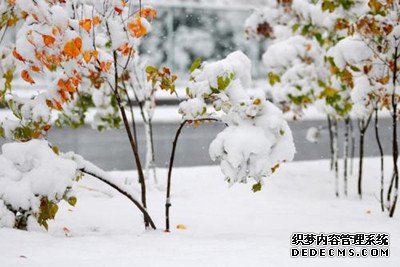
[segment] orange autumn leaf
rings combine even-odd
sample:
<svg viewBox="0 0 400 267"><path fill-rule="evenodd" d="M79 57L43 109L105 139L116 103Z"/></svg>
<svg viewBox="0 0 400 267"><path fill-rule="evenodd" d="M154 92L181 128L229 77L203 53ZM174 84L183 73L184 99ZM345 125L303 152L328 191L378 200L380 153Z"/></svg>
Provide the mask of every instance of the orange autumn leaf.
<svg viewBox="0 0 400 267"><path fill-rule="evenodd" d="M16 51L16 48L14 48L12 53L15 58L25 63L26 60Z"/></svg>
<svg viewBox="0 0 400 267"><path fill-rule="evenodd" d="M98 55L99 55L97 50L94 50L92 53L93 57L97 60L98 59Z"/></svg>
<svg viewBox="0 0 400 267"><path fill-rule="evenodd" d="M27 70L23 70L21 73L21 75L22 79L31 84L34 84L35 82L32 78Z"/></svg>
<svg viewBox="0 0 400 267"><path fill-rule="evenodd" d="M88 32L90 32L92 23L90 19L83 19L85 20L81 20L80 19L79 24L82 28Z"/></svg>
<svg viewBox="0 0 400 267"><path fill-rule="evenodd" d="M89 51L85 51L83 55L83 58L87 64L91 59L92 57L92 55Z"/></svg>
<svg viewBox="0 0 400 267"><path fill-rule="evenodd" d="M128 43L126 43L122 45L118 48L118 51L123 52L121 53L125 56L128 56L130 53L132 49L133 48L129 47Z"/></svg>
<svg viewBox="0 0 400 267"><path fill-rule="evenodd" d="M61 98L62 102L67 102L69 99L68 95L64 92L66 91L60 90L58 92Z"/></svg>
<svg viewBox="0 0 400 267"><path fill-rule="evenodd" d="M60 27L54 26L52 29L52 34L55 35L59 34L60 36L62 33L62 29Z"/></svg>
<svg viewBox="0 0 400 267"><path fill-rule="evenodd" d="M73 58L77 58L79 55L81 51L82 45L82 40L78 37L73 40L67 42L64 47L64 54Z"/></svg>
<svg viewBox="0 0 400 267"><path fill-rule="evenodd" d="M100 24L101 22L101 20L99 16L95 16L93 19L93 25L96 26Z"/></svg>
<svg viewBox="0 0 400 267"><path fill-rule="evenodd" d="M154 9L149 7L144 7L146 8L141 9L140 13L140 17L149 18L153 21L156 18L157 14L157 10Z"/></svg>
<svg viewBox="0 0 400 267"><path fill-rule="evenodd" d="M55 100L51 103L53 103L53 108L59 110L63 109L62 108L62 106L60 102L56 100Z"/></svg>
<svg viewBox="0 0 400 267"><path fill-rule="evenodd" d="M14 26L17 22L17 19L13 18L10 18L7 22L7 26L12 27L10 26Z"/></svg>
<svg viewBox="0 0 400 267"><path fill-rule="evenodd" d="M49 46L53 44L56 40L53 36L47 35L42 35L43 41L46 46Z"/></svg>
<svg viewBox="0 0 400 267"><path fill-rule="evenodd" d="M39 17L35 14L34 13L30 15L34 18L35 21L40 21Z"/></svg>
<svg viewBox="0 0 400 267"><path fill-rule="evenodd" d="M32 138L34 139L38 139L42 136L40 132L38 131L34 131L32 134Z"/></svg>
<svg viewBox="0 0 400 267"><path fill-rule="evenodd" d="M112 63L109 61L107 62L103 61L100 63L100 67L102 71L107 72L110 70L111 66Z"/></svg>
<svg viewBox="0 0 400 267"><path fill-rule="evenodd" d="M129 31L130 30L132 35L137 38L139 38L147 34L147 29L143 24L140 17L133 21L128 24Z"/></svg>
<svg viewBox="0 0 400 267"><path fill-rule="evenodd" d="M81 50L82 46L82 39L78 37L74 39L74 43L76 47L80 50Z"/></svg>
<svg viewBox="0 0 400 267"><path fill-rule="evenodd" d="M35 72L40 72L41 70L42 69L38 66L31 66L31 70Z"/></svg>
<svg viewBox="0 0 400 267"><path fill-rule="evenodd" d="M61 79L60 79L57 84L60 89L60 91L58 92L62 92L66 91L72 93L76 92L76 87L72 84L70 80L65 81ZM64 93L60 93L62 95L64 95Z"/></svg>
<svg viewBox="0 0 400 267"><path fill-rule="evenodd" d="M61 110L62 108L62 106L60 102L59 101L52 99L54 100L48 100L50 99L46 100L46 103L48 107L52 109Z"/></svg>
<svg viewBox="0 0 400 267"><path fill-rule="evenodd" d="M52 126L50 124L46 124L48 125L45 125L42 129L47 132L48 131L50 130Z"/></svg>

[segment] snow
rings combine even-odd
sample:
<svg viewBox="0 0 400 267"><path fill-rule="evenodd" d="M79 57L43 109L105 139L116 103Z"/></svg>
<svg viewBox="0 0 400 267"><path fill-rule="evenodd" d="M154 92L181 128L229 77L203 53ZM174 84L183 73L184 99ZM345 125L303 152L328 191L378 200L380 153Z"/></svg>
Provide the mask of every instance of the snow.
<svg viewBox="0 0 400 267"><path fill-rule="evenodd" d="M49 233L39 232L26 232L9 229L0 229L0 267L21 266L207 266L398 266L400 262L400 242L399 217L390 220L386 214L382 214L377 200L379 185L379 159L366 159L365 196L361 202L356 195L356 179L349 180L350 195L348 199L333 197L333 175L329 170L329 161L316 161L288 163L281 167L272 178L268 179L262 191L255 193L250 192L248 185L239 185L230 188L223 180L218 167L179 168L174 170L173 178L171 219L173 228L171 233L163 233L165 192L160 191L150 184L148 197L150 214L154 217L159 231L145 231L139 211L121 195L94 179L86 177L76 187L78 202L75 208L62 204L55 222L49 222ZM364 258L360 259L336 258L302 259L290 257L290 236L295 232L386 232L390 234L391 257L384 259ZM140 192L134 172L113 172L113 178ZM175 229L178 224L186 225L186 230ZM159 177L166 177L166 170L162 169ZM386 177L390 177L390 164L387 160L388 171Z"/></svg>
<svg viewBox="0 0 400 267"><path fill-rule="evenodd" d="M336 65L339 69L343 69L346 65L346 64L355 65L372 58L373 57L373 53L366 43L358 37L347 37L342 40L336 44L336 46L332 50L334 51L328 51L328 56L333 56Z"/></svg>
<svg viewBox="0 0 400 267"><path fill-rule="evenodd" d="M307 132L306 139L311 143L318 143L320 139L321 135L320 129L316 127L310 127Z"/></svg>
<svg viewBox="0 0 400 267"><path fill-rule="evenodd" d="M73 161L61 158L53 152L46 141L33 140L25 143L7 143L2 146L2 154L0 154L0 164L2 167L0 170L0 197L5 204L10 206L13 211L37 212L39 207L41 197L47 197L49 200L57 202L62 199L66 192L71 186L76 176L76 165ZM2 202L0 205L0 214L3 213L4 206Z"/></svg>

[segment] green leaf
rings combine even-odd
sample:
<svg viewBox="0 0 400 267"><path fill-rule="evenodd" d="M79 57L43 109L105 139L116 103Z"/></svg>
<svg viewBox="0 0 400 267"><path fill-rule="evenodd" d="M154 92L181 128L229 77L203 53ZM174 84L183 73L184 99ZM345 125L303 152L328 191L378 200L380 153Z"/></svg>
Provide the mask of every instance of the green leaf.
<svg viewBox="0 0 400 267"><path fill-rule="evenodd" d="M52 149L55 154L59 155L59 148L57 146L53 146Z"/></svg>
<svg viewBox="0 0 400 267"><path fill-rule="evenodd" d="M255 193L259 191L261 191L262 187L261 183L259 182L255 184L252 186L252 191Z"/></svg>
<svg viewBox="0 0 400 267"><path fill-rule="evenodd" d="M302 35L304 36L308 34L310 29L311 25L306 25L302 28L301 32L301 36Z"/></svg>
<svg viewBox="0 0 400 267"><path fill-rule="evenodd" d="M206 114L207 110L207 107L203 107L203 109L200 115L202 115L202 116Z"/></svg>
<svg viewBox="0 0 400 267"><path fill-rule="evenodd" d="M314 34L314 36L320 45L321 46L323 46L325 42L325 41L322 37L321 33L318 32Z"/></svg>
<svg viewBox="0 0 400 267"><path fill-rule="evenodd" d="M151 74L159 71L158 70L158 69L153 66L147 66L145 70L147 72L145 73Z"/></svg>
<svg viewBox="0 0 400 267"><path fill-rule="evenodd" d="M223 91L229 86L230 82L231 81L229 77L218 76L217 79L218 89L219 91Z"/></svg>
<svg viewBox="0 0 400 267"><path fill-rule="evenodd" d="M301 26L297 23L292 26L292 31L294 32L298 31L296 30Z"/></svg>
<svg viewBox="0 0 400 267"><path fill-rule="evenodd" d="M77 198L73 196L69 198L68 201L69 205L70 205L74 207L75 207L75 206L77 202Z"/></svg>
<svg viewBox="0 0 400 267"><path fill-rule="evenodd" d="M324 0L321 7L323 11L327 11L332 12L336 9L336 6L334 2L333 1L325 0Z"/></svg>
<svg viewBox="0 0 400 267"><path fill-rule="evenodd" d="M53 202L48 200L47 197L43 197L41 200L39 212L39 214L37 218L38 223L42 226L47 230L48 230L48 225L47 221L55 218L56 215L58 211L58 205Z"/></svg>
<svg viewBox="0 0 400 267"><path fill-rule="evenodd" d="M350 64L350 69L356 72L360 72L360 69L358 67L351 65Z"/></svg>
<svg viewBox="0 0 400 267"><path fill-rule="evenodd" d="M213 87L210 87L210 88L212 92L212 93L219 94L220 92L217 88Z"/></svg>
<svg viewBox="0 0 400 267"><path fill-rule="evenodd" d="M192 73L192 72L200 67L202 62L202 58L200 57L198 57L192 64L190 68L190 73Z"/></svg>
<svg viewBox="0 0 400 267"><path fill-rule="evenodd" d="M269 82L271 86L274 86L276 83L281 81L279 76L278 75L271 72L269 72L268 75Z"/></svg>

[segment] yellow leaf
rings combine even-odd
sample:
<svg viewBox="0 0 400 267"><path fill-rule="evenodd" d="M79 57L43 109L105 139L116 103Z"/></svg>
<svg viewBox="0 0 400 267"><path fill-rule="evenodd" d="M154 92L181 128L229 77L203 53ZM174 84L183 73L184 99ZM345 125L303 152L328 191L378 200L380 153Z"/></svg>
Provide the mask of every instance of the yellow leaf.
<svg viewBox="0 0 400 267"><path fill-rule="evenodd" d="M275 173L277 169L278 169L280 165L278 164L277 164L271 168L273 174L274 173Z"/></svg>
<svg viewBox="0 0 400 267"><path fill-rule="evenodd" d="M257 106L261 104L261 99L257 98L253 101L253 104Z"/></svg>
<svg viewBox="0 0 400 267"><path fill-rule="evenodd" d="M185 230L188 228L186 226L182 224L178 224L176 227L177 229L181 230Z"/></svg>
<svg viewBox="0 0 400 267"><path fill-rule="evenodd" d="M83 55L83 57L86 63L87 63L91 60L92 56L92 55L89 51L85 51Z"/></svg>

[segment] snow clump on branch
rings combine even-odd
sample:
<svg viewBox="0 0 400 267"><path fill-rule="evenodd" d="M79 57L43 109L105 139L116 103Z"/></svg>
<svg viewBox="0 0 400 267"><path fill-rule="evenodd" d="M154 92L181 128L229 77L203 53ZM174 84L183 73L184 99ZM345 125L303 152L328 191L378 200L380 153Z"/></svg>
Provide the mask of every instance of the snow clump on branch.
<svg viewBox="0 0 400 267"><path fill-rule="evenodd" d="M249 91L251 84L251 60L241 52L237 51L230 54L223 60L210 63L197 61L192 65L190 81L186 91L189 99L180 105L180 111L186 119L192 120L215 117L217 111L222 114L221 121L226 124L227 128L217 135L210 145L209 152L212 159L221 161L221 168L228 182L232 184L239 182L245 183L252 178L256 183L253 187L254 192L260 190L263 183L263 179L269 176L276 170L280 163L293 160L295 149L291 131L280 110L270 102L265 99L265 93L261 91ZM212 104L215 111L207 106L208 102Z"/></svg>

